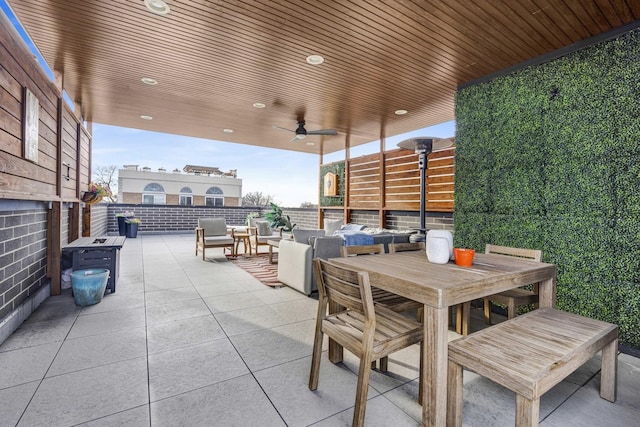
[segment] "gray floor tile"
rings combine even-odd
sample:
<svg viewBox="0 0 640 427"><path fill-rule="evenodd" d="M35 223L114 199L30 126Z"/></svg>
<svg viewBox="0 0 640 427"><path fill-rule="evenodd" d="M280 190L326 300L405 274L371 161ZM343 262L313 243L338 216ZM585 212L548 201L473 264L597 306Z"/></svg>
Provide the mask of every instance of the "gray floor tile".
<svg viewBox="0 0 640 427"><path fill-rule="evenodd" d="M194 284L195 288L202 298L225 295L237 293L246 293L247 291L246 286L241 285L243 284L228 282L217 282L216 284L202 285Z"/></svg>
<svg viewBox="0 0 640 427"><path fill-rule="evenodd" d="M117 292L113 294L106 294L100 303L82 307L81 315L90 314L101 313L109 311L128 309L143 307L145 304L145 296L143 293L127 294Z"/></svg>
<svg viewBox="0 0 640 427"><path fill-rule="evenodd" d="M211 314L209 309L202 299L197 299L193 300L179 301L172 303L152 306L146 308L147 316L147 323L151 325L179 320L183 319L203 316Z"/></svg>
<svg viewBox="0 0 640 427"><path fill-rule="evenodd" d="M640 425L640 410L620 403L612 403L600 398L598 389L594 387L585 388L581 388L557 409L546 418L540 425L544 427L579 427L622 426L636 426Z"/></svg>
<svg viewBox="0 0 640 427"><path fill-rule="evenodd" d="M222 295L204 298L204 301L213 313L219 313L254 307L265 305L263 301L252 294L248 292L241 292L243 293L238 293Z"/></svg>
<svg viewBox="0 0 640 427"><path fill-rule="evenodd" d="M231 312L214 314L216 318L227 334L230 336L271 328L289 323L289 321L267 306L260 306Z"/></svg>
<svg viewBox="0 0 640 427"><path fill-rule="evenodd" d="M357 381L357 377L342 365L334 365L324 355L321 364L318 390L314 391L309 390L308 386L311 358L303 358L253 373L289 427L306 426L325 419L354 406ZM373 389L369 388L368 397L373 398L379 394Z"/></svg>
<svg viewBox="0 0 640 427"><path fill-rule="evenodd" d="M110 427L114 426L133 427L148 427L150 424L150 409L148 404L113 414L85 423L80 424L76 427Z"/></svg>
<svg viewBox="0 0 640 427"><path fill-rule="evenodd" d="M22 415L30 400L34 394L41 381L35 381L29 383L23 384L8 388L0 389L0 426L15 426Z"/></svg>
<svg viewBox="0 0 640 427"><path fill-rule="evenodd" d="M67 317L54 321L32 322L25 322L4 342L0 348L0 352L30 347L50 343L61 343L69 333L75 320L75 317Z"/></svg>
<svg viewBox="0 0 640 427"><path fill-rule="evenodd" d="M147 307L181 301L184 301L194 299L198 299L201 297L193 286L189 286L175 289L154 291L150 291L145 294L146 305Z"/></svg>
<svg viewBox="0 0 640 427"><path fill-rule="evenodd" d="M145 358L139 358L96 368L89 369L45 379L37 391L20 422L19 426L67 426L91 420L143 405L148 401L147 386L147 366Z"/></svg>
<svg viewBox="0 0 640 427"><path fill-rule="evenodd" d="M36 311L32 313L24 323L27 324L41 322L61 322L65 323L72 322L79 313L81 308L75 304L73 297L67 291L63 294L58 296L50 296L40 305Z"/></svg>
<svg viewBox="0 0 640 427"><path fill-rule="evenodd" d="M149 387L150 397L152 402L240 376L249 373L248 369L227 339L221 339L215 341L171 351L149 355L148 359L149 367Z"/></svg>
<svg viewBox="0 0 640 427"><path fill-rule="evenodd" d="M203 316L162 323L148 326L147 337L147 346L149 354L178 349L220 339L226 337L223 330L211 314Z"/></svg>
<svg viewBox="0 0 640 427"><path fill-rule="evenodd" d="M251 292L256 296L267 304L272 304L307 299L307 297L303 294L290 288L285 286L286 287L274 288L267 288L257 291Z"/></svg>
<svg viewBox="0 0 640 427"><path fill-rule="evenodd" d="M142 357L146 357L146 333L144 328L130 329L66 340L59 351L47 373L47 377L49 377L76 371L110 364L116 362Z"/></svg>
<svg viewBox="0 0 640 427"><path fill-rule="evenodd" d="M311 298L305 297L301 299L279 303L270 304L270 307L281 315L293 321L299 321L313 319L317 318L318 300Z"/></svg>
<svg viewBox="0 0 640 427"><path fill-rule="evenodd" d="M269 329L233 336L230 339L251 370L255 371L312 355L315 327L315 321L308 320Z"/></svg>
<svg viewBox="0 0 640 427"><path fill-rule="evenodd" d="M367 401L365 416L365 425L368 427L413 427L421 425L421 423L412 418L388 400L383 396L377 396ZM351 408L313 425L315 427L349 426L352 422L354 409Z"/></svg>
<svg viewBox="0 0 640 427"><path fill-rule="evenodd" d="M37 380L41 380L54 359L55 355L63 342L57 342L4 352L0 352L0 388L10 387Z"/></svg>
<svg viewBox="0 0 640 427"><path fill-rule="evenodd" d="M143 327L145 326L145 309L141 307L132 309L118 310L101 313L82 315L78 317L69 334L68 338L76 338L84 336L95 335L122 330Z"/></svg>
<svg viewBox="0 0 640 427"><path fill-rule="evenodd" d="M208 427L213 425L224 426L285 426L285 424L251 375L242 376L156 402L151 403L151 420L153 426L183 427Z"/></svg>

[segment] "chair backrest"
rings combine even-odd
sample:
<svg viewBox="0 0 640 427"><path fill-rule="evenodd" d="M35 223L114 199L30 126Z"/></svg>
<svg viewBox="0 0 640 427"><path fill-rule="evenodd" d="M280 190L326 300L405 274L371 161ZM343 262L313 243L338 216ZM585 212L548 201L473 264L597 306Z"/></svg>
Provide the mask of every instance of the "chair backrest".
<svg viewBox="0 0 640 427"><path fill-rule="evenodd" d="M273 231L268 221L255 221L256 231L257 231L257 235L262 236L268 236L273 235Z"/></svg>
<svg viewBox="0 0 640 427"><path fill-rule="evenodd" d="M485 249L485 254L497 254L501 255L514 256L522 258L530 259L538 262L542 262L542 250L508 247L489 244L486 244Z"/></svg>
<svg viewBox="0 0 640 427"><path fill-rule="evenodd" d="M365 272L360 272L332 264L331 262L316 258L313 262L318 284L319 299L323 304L332 301L347 309L362 313L366 319L373 319L375 315L373 299L368 274Z"/></svg>
<svg viewBox="0 0 640 427"><path fill-rule="evenodd" d="M412 243L390 243L388 246L390 254L398 252L413 251L418 251L420 250L425 251L425 242L414 242Z"/></svg>
<svg viewBox="0 0 640 427"><path fill-rule="evenodd" d="M344 241L341 237L337 236L326 236L322 237L312 238L311 237L310 242L313 248L313 256L319 258L324 259L340 257L341 255L341 248L343 247Z"/></svg>
<svg viewBox="0 0 640 427"><path fill-rule="evenodd" d="M204 229L204 236L222 236L227 234L227 229L226 222L225 218L198 218L198 227Z"/></svg>
<svg viewBox="0 0 640 427"><path fill-rule="evenodd" d="M341 255L344 257L354 255L381 254L385 254L384 244L373 244L371 245L364 245L342 246L341 249Z"/></svg>
<svg viewBox="0 0 640 427"><path fill-rule="evenodd" d="M325 236L325 230L321 229L317 230L293 229L292 232L294 240L299 243L310 244L310 238L312 237Z"/></svg>

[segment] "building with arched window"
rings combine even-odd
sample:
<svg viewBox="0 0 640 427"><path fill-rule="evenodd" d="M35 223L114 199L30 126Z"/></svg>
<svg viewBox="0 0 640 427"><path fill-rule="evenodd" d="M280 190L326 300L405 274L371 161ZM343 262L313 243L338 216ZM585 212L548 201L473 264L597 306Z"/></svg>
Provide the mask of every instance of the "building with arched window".
<svg viewBox="0 0 640 427"><path fill-rule="evenodd" d="M176 169L172 172L167 172L163 169L152 171L148 168L140 168L136 165L127 165L118 171L119 203L168 205L203 206L240 206L242 191L242 179L236 178L235 170L226 173L220 172L218 168L212 168L185 166L186 173Z"/></svg>

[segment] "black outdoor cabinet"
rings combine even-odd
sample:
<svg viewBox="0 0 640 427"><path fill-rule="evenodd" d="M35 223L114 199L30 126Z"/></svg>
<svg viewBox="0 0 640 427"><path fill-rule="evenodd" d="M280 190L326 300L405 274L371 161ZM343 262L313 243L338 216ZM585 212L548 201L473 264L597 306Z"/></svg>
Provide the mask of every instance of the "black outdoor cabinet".
<svg viewBox="0 0 640 427"><path fill-rule="evenodd" d="M126 239L124 236L101 236L99 237L84 237L76 240L62 248L63 253L72 253L72 266L73 271L95 268L103 268L108 269L110 273L106 288L113 294L116 289L116 284L119 272L119 259L120 251Z"/></svg>

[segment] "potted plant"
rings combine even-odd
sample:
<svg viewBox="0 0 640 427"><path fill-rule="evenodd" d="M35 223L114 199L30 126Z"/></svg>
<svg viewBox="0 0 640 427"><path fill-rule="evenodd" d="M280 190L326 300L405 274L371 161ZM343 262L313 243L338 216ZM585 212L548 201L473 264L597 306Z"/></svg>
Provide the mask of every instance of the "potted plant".
<svg viewBox="0 0 640 427"><path fill-rule="evenodd" d="M88 187L88 191L84 192L82 197L82 201L88 204L93 204L97 203L101 201L103 197L111 197L112 193L108 186L91 182Z"/></svg>
<svg viewBox="0 0 640 427"><path fill-rule="evenodd" d="M134 218L128 218L125 220L126 228L126 237L129 238L136 238L137 236L138 228L142 221L138 218L132 217Z"/></svg>
<svg viewBox="0 0 640 427"><path fill-rule="evenodd" d="M283 214L282 210L276 203L270 203L271 211L265 214L265 219L271 222L270 226L273 228L281 227L284 232L291 232L295 228L296 224L292 224L289 216Z"/></svg>
<svg viewBox="0 0 640 427"><path fill-rule="evenodd" d="M122 213L118 213L116 214L116 218L118 222L118 226L119 236L125 236L126 234L126 219L131 218L135 217L135 216L134 212L124 212Z"/></svg>

